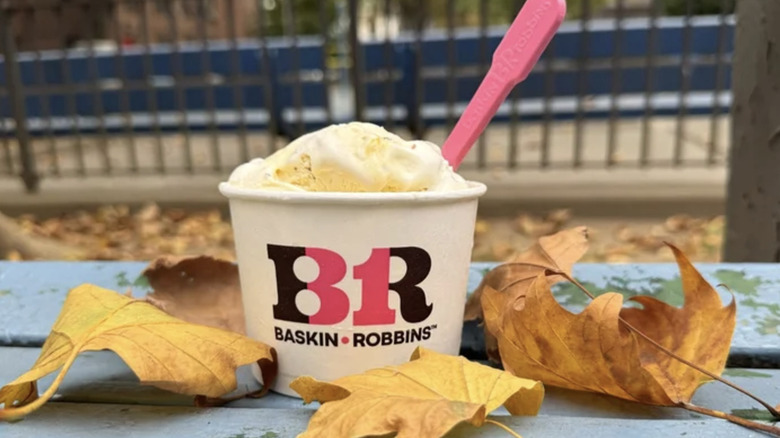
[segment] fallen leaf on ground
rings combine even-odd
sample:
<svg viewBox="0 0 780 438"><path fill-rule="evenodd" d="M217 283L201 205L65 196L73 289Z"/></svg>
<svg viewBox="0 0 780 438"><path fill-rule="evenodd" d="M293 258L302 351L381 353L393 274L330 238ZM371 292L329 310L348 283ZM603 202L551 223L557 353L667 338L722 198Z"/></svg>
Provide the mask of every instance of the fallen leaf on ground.
<svg viewBox="0 0 780 438"><path fill-rule="evenodd" d="M275 352L271 347L229 331L184 322L165 313L147 302L133 299L110 290L87 284L73 289L68 295L60 314L42 348L41 354L30 371L0 389L0 420L12 420L20 418L37 409L53 396L79 353L87 351L110 350L118 354L140 379L141 383L183 394L210 398L219 397L233 391L237 385L235 371L240 366L255 362L259 365L268 388L276 373ZM39 397L37 389L37 380L57 370L58 374L51 386Z"/></svg>
<svg viewBox="0 0 780 438"><path fill-rule="evenodd" d="M681 251L670 245L679 266L685 301L681 309L648 296L635 296L630 301L641 304L642 308L623 308L623 295L611 292L598 296L579 314L573 314L561 307L552 294L549 279L540 273L527 285L520 285L522 297L507 306L505 299L513 286L506 291L485 285L481 299L487 330L497 337L500 356L505 369L516 375L536 379L554 386L608 394L624 399L661 406L679 406L690 401L697 388L711 378L665 353L628 327L626 323L676 355L716 375L720 375L725 366L735 325L736 303L723 306L718 294L693 266Z"/></svg>
<svg viewBox="0 0 780 438"><path fill-rule="evenodd" d="M498 267L493 269L486 274L480 285L470 297L466 305L464 320L483 319L482 293L487 288L504 292L500 299L506 306L513 306L517 303L522 303L523 296L531 283L547 269L564 272L571 274L571 270L575 262L581 258L588 248L588 231L586 227L576 227L561 231L553 235L540 238L535 245ZM495 334L485 330L485 342L488 355L493 361L500 361ZM547 282L551 285L565 279L558 275L547 276Z"/></svg>
<svg viewBox="0 0 780 438"><path fill-rule="evenodd" d="M146 296L146 300L171 315L186 321L207 326L226 329L242 334L246 333L242 298L237 266L230 261L217 259L209 256L197 256L195 257L162 257L153 261L142 273L146 278L154 292Z"/></svg>
<svg viewBox="0 0 780 438"><path fill-rule="evenodd" d="M543 399L544 389L541 383L516 377L508 373L458 357L445 355L418 347L413 354L410 362L397 366L389 366L338 379L330 383L318 381L307 376L297 378L289 386L303 397L305 404L316 400L323 404L311 419L307 430L298 437L356 437L385 435L397 432L397 438L441 437L459 423L468 422L478 427L485 423L487 414L503 405L512 415L536 415Z"/></svg>

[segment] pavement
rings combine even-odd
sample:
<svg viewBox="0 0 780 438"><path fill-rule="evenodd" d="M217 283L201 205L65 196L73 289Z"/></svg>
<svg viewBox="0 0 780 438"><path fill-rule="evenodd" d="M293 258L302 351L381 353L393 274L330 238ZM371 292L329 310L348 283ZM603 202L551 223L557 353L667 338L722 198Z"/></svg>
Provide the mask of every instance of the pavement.
<svg viewBox="0 0 780 438"><path fill-rule="evenodd" d="M674 117L656 117L645 127L641 120L621 120L612 127L606 120L588 120L578 128L574 121L555 122L547 127L540 123L523 123L515 133L504 125L492 125L485 135L482 154L476 146L466 159L460 172L465 178L487 183L488 191L481 201L480 212L484 215L514 214L518 211L541 212L564 207L573 209L579 216L662 217L677 213L705 216L720 214L724 209L727 172L725 165L730 126L727 118L688 117L681 127ZM36 140L34 145L37 167L46 173L52 170L55 156L60 170L65 176L57 177L45 174L38 193L26 193L20 181L11 175L3 175L5 158L0 146L0 210L8 214L32 212L43 215L109 203L141 204L152 201L166 206L199 207L227 206L217 189L218 183L226 178L231 169L248 157L266 156L272 144L263 133L249 133L244 144L236 134L219 134L218 138L199 132L188 137L178 134L162 137L160 143L152 136L135 136L132 141L120 136L109 137L104 143L95 137L82 137L79 145L74 137L60 137L53 143L43 139ZM445 128L434 128L427 133L427 139L442 144L447 132ZM648 132L647 169L639 166L644 132ZM581 167L574 169L577 138L581 138L579 156ZM134 157L137 161L140 174L127 175ZM156 174L161 157L168 175ZM82 162L89 177L76 176ZM186 167L191 163L197 174L187 174ZM481 154L483 169L474 169ZM545 155L549 168L539 169ZM508 169L509 157L514 157L514 169ZM616 168L604 169L608 158ZM510 135L517 135L513 153ZM106 175L107 163L116 175ZM284 140L278 139L275 147L282 146ZM680 158L679 165L674 165L675 155Z"/></svg>

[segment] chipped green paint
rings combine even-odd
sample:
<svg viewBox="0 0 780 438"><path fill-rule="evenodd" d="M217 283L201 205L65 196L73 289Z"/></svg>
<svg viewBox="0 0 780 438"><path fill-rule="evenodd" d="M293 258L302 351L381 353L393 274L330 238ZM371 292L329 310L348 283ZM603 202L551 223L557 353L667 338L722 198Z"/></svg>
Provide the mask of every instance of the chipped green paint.
<svg viewBox="0 0 780 438"><path fill-rule="evenodd" d="M270 431L269 431L265 433L259 438L278 438L279 435L277 433Z"/></svg>
<svg viewBox="0 0 780 438"><path fill-rule="evenodd" d="M673 306L682 306L684 303L684 293L682 289L682 284L681 279L678 275L672 278L653 277L648 280L650 285L649 288L644 288L637 292L639 292L644 295L649 295L664 302Z"/></svg>
<svg viewBox="0 0 780 438"><path fill-rule="evenodd" d="M749 307L755 309L763 308L768 310L771 314L775 316L780 317L780 304L776 303L771 303L761 302L757 301L752 298L748 298L739 302L740 305Z"/></svg>
<svg viewBox="0 0 780 438"><path fill-rule="evenodd" d="M768 316L759 321L757 329L758 332L764 335L776 335L780 334L780 317Z"/></svg>
<svg viewBox="0 0 780 438"><path fill-rule="evenodd" d="M669 279L655 277L648 280L650 286L632 286L629 281L621 277L611 277L603 287L591 282L582 282L583 286L594 295L598 296L607 292L618 292L626 299L638 295L647 295L652 296L671 305L678 306L683 305L683 295L680 277ZM590 300L578 287L570 283L559 283L553 287L553 292L563 305L580 306L586 306Z"/></svg>
<svg viewBox="0 0 780 438"><path fill-rule="evenodd" d="M758 288L763 284L763 280L755 277L748 279L744 271L739 271L726 269L722 269L714 272L714 277L721 283L725 285L735 293L748 296L755 297L759 295Z"/></svg>
<svg viewBox="0 0 780 438"><path fill-rule="evenodd" d="M762 373L747 369L735 368L728 368L724 370L723 374L728 376L735 377L758 378L771 378L774 377L770 374Z"/></svg>
<svg viewBox="0 0 780 438"><path fill-rule="evenodd" d="M763 409L752 408L748 409L735 409L731 410L731 414L744 419L753 420L772 422L778 422L779 420L771 415L769 412Z"/></svg>
<svg viewBox="0 0 780 438"><path fill-rule="evenodd" d="M135 280L131 282L128 278L126 272L120 272L114 276L118 287L122 288L127 287L134 287L144 289L149 289L150 287L149 283L147 278L143 275L138 276Z"/></svg>
<svg viewBox="0 0 780 438"><path fill-rule="evenodd" d="M568 282L555 284L552 289L555 296L562 305L575 306L586 306L591 301L590 298L575 285ZM606 292L594 284L589 282L582 282L581 284L590 292L595 295L599 295Z"/></svg>
<svg viewBox="0 0 780 438"><path fill-rule="evenodd" d="M146 276L144 275L139 275L139 277L137 277L133 283L134 287L146 289L150 289L151 287Z"/></svg>
<svg viewBox="0 0 780 438"><path fill-rule="evenodd" d="M116 282L118 287L128 287L132 285L132 284L127 277L127 273L125 272L120 272L115 275Z"/></svg>
<svg viewBox="0 0 780 438"><path fill-rule="evenodd" d="M11 290L7 289L4 289L0 290L0 297L11 295L13 295L12 294Z"/></svg>
<svg viewBox="0 0 780 438"><path fill-rule="evenodd" d="M38 293L39 295L48 294L46 293L53 294L60 292L58 288L51 287L53 288L39 290Z"/></svg>
<svg viewBox="0 0 780 438"><path fill-rule="evenodd" d="M751 297L739 302L739 304L756 310L760 309L764 309L768 311L770 315L755 315L753 320L757 320L756 330L763 335L767 335L780 334L780 304L776 303L771 303L756 301Z"/></svg>

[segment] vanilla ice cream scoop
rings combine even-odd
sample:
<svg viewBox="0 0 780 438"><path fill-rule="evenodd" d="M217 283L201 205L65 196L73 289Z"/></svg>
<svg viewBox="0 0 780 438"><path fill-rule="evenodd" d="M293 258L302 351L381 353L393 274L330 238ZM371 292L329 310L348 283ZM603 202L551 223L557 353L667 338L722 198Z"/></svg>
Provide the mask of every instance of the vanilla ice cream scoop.
<svg viewBox="0 0 780 438"><path fill-rule="evenodd" d="M447 191L463 189L469 187L467 182L457 174L442 156L439 146L427 141L407 141L372 123L352 122L344 124L336 124L302 136L264 159L255 159L236 168L230 176L228 183L234 186L254 189L292 191L347 192L388 192Z"/></svg>

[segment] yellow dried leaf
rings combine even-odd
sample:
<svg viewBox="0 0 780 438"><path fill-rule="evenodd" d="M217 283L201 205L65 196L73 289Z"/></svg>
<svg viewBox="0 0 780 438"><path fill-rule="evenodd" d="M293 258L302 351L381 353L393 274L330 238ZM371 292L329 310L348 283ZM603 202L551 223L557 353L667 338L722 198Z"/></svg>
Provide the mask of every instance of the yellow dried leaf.
<svg viewBox="0 0 780 438"><path fill-rule="evenodd" d="M298 437L356 437L385 435L396 432L398 438L441 437L459 423L468 422L479 427L485 422L487 414L503 405L512 415L537 415L545 390L540 382L519 378L505 372L469 361L464 358L445 355L418 347L408 363L371 370L361 374L341 378L329 383L319 381L307 376L297 378L289 386L303 397L305 402L319 401L324 404L313 416L306 431Z"/></svg>
<svg viewBox="0 0 780 438"><path fill-rule="evenodd" d="M229 331L184 322L169 315L147 302L133 299L110 290L87 284L77 287L70 292L33 368L0 390L0 420L14 420L31 413L53 396L78 354L85 351L110 350L118 354L140 379L141 383L184 394L218 398L236 389L236 367L255 362L261 367L265 383L269 383L276 375L275 352L271 347ZM52 384L39 398L37 390L37 380L57 370L61 370Z"/></svg>
<svg viewBox="0 0 780 438"><path fill-rule="evenodd" d="M600 295L579 314L573 314L563 308L552 295L548 280L542 272L524 291L523 306L511 308L505 305L505 294L488 286L483 290L482 303L487 330L498 339L498 347L504 368L514 374L536 379L554 386L608 394L625 399L654 405L675 406L688 403L698 387L711 378L665 353L637 333L638 331L678 356L718 376L724 369L735 325L736 305L734 300L724 307L719 295L703 278L681 251L670 245L675 255L680 271L685 298L684 307L678 308L648 296L632 297L632 301L642 304L642 308L623 308L622 294L610 293Z"/></svg>

